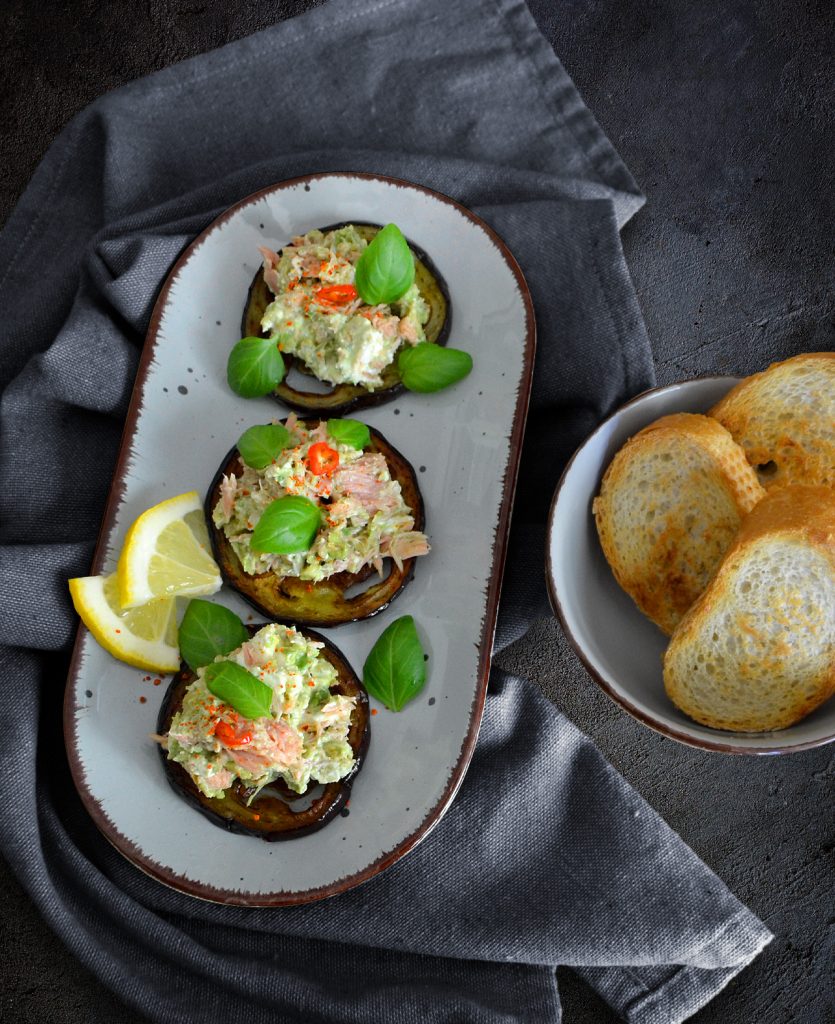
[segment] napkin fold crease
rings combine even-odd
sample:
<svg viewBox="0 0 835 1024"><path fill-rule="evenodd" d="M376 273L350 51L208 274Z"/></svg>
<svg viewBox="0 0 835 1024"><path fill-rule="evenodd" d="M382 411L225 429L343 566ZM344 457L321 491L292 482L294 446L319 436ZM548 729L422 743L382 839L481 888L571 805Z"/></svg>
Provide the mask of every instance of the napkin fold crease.
<svg viewBox="0 0 835 1024"><path fill-rule="evenodd" d="M533 684L493 670L477 752L459 795L432 834L407 857L364 885L325 902L277 910L218 907L166 889L123 860L99 835L68 779L61 734L61 699L74 623L64 581L88 571L145 330L160 286L178 254L221 210L254 190L303 173L358 170L403 177L448 194L475 210L501 235L522 266L535 300L539 345L496 642L505 647L547 611L543 572L544 521L556 477L578 443L610 410L654 381L649 345L619 243L619 230L644 199L520 0L333 1L320 9L107 94L76 117L51 147L0 237L1 295L6 313L0 357L0 631L7 698L0 715L8 742L0 752L0 796L6 819L0 849L42 914L79 960L128 1004L157 1022L236 1021L243 1001L251 1022L537 1022L561 1019L554 966L571 965L627 1020L647 1024L683 1021L722 988L772 937ZM333 82L334 59L352 53L351 82Z"/></svg>

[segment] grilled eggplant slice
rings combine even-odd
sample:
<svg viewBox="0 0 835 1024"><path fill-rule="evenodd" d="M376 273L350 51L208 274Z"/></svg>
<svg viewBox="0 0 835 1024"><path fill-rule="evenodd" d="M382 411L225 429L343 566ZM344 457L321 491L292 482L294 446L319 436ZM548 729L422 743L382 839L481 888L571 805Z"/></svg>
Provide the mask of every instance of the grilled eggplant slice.
<svg viewBox="0 0 835 1024"><path fill-rule="evenodd" d="M214 554L225 582L236 590L260 613L272 619L299 626L330 627L371 617L381 611L398 595L413 576L415 557L405 559L400 569L388 558L389 576L372 583L362 592L348 596L349 589L368 580L376 571L369 565L357 573L342 572L316 583L269 573L253 575L246 572L222 529L213 524L212 513L221 496L221 485L224 474L241 476L244 466L237 448L233 448L225 458L212 483L206 500L205 511ZM365 450L384 454L392 479L399 481L404 501L413 513L415 531L424 531L423 503L413 466L377 431L370 427L371 443ZM321 421L312 419L298 421L311 430Z"/></svg>
<svg viewBox="0 0 835 1024"><path fill-rule="evenodd" d="M383 386L372 391L362 385L346 384L334 385L330 391L322 393L299 390L288 384L286 376L274 394L282 403L300 413L325 413L331 416L340 416L359 409L384 403L402 393L403 387L395 360L382 372ZM422 296L429 306L429 318L424 328L427 341L445 346L449 336L451 317L451 305L446 283L428 256L420 248L409 242L410 247L415 255L415 279ZM259 268L250 288L242 322L242 337L262 336L261 319L273 297ZM351 222L369 242L382 226ZM288 373L294 368L309 376L310 372L300 360L285 354L284 358ZM330 231L347 225L334 223L320 230Z"/></svg>
<svg viewBox="0 0 835 1024"><path fill-rule="evenodd" d="M177 793L215 824L231 832L256 836L271 842L298 838L316 831L333 819L346 806L353 781L362 766L370 740L370 714L367 694L355 673L340 651L324 637L312 631L304 630L305 637L325 643L321 653L337 670L338 678L330 692L356 698L347 739L354 753L355 764L350 774L337 782L312 787L319 792L311 799L293 792L281 782L265 788L248 804L252 792L240 779L228 789L222 798L206 797L197 787L184 767L168 759L165 750L160 748L167 780ZM188 686L196 677L184 661L174 677L164 698L157 724L159 735L167 735L174 715L180 710ZM252 636L264 625L253 625L246 626Z"/></svg>

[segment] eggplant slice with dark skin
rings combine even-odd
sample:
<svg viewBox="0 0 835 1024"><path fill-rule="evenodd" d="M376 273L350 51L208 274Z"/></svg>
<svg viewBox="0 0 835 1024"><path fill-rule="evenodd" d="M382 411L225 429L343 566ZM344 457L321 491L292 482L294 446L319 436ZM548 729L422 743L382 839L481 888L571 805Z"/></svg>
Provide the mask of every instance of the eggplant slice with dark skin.
<svg viewBox="0 0 835 1024"><path fill-rule="evenodd" d="M277 386L275 395L283 404L302 414L321 413L331 416L341 416L359 409L385 403L404 391L395 360L387 366L382 373L383 386L372 391L364 386L347 383L334 385L329 392L321 393L298 390L287 383L287 377ZM421 294L429 308L429 318L424 327L426 341L445 346L449 337L451 317L451 305L446 283L430 259L421 249L409 242L415 258L415 280ZM261 320L266 309L274 297L263 279L263 271L259 269L250 288L242 322L242 337L268 337L261 329ZM307 375L312 376L306 365L296 358L285 354L284 359L288 374L294 368ZM369 242L382 226L351 222ZM347 222L321 228L325 232L346 226Z"/></svg>
<svg viewBox="0 0 835 1024"><path fill-rule="evenodd" d="M347 804L353 781L362 766L370 741L370 714L367 694L353 670L339 650L324 637L312 631L303 630L304 636L325 644L320 652L338 671L338 679L331 689L332 693L357 698L351 717L348 739L356 761L350 773L337 782L326 784L312 801L292 791L281 782L274 783L264 789L248 804L252 790L239 779L219 798L207 797L197 787L184 767L168 758L165 750L160 748L167 779L177 793L215 824L231 832L255 836L271 842L299 838L319 830L336 816ZM171 682L160 711L157 728L160 735L167 735L174 715L180 710L188 686L197 675L183 662L180 669ZM264 624L246 626L253 636ZM305 800L305 806L295 810L292 805ZM319 784L311 783L313 788L319 788Z"/></svg>
<svg viewBox="0 0 835 1024"><path fill-rule="evenodd" d="M222 529L214 525L212 514L221 496L220 490L223 477L233 472L239 478L244 467L237 448L233 448L228 454L213 480L206 499L205 512L215 558L225 582L236 590L258 611L269 618L299 626L330 627L371 617L381 611L398 595L413 576L415 557L405 559L399 569L390 558L385 561L390 567L389 576L372 583L358 595L346 596L348 589L367 580L376 573L372 566L366 566L358 573L342 572L316 583L293 577L282 577L272 573L253 575L246 572ZM423 503L414 470L410 463L373 428L369 428L372 442L363 451L383 453L392 478L399 482L403 498L414 519L414 531L424 531ZM320 420L298 420L310 431Z"/></svg>

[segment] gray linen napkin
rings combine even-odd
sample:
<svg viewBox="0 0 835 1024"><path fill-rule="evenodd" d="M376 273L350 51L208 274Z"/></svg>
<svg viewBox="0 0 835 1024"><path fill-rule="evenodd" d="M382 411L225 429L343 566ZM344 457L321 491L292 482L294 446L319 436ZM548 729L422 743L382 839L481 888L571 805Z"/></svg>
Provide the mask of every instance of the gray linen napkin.
<svg viewBox="0 0 835 1024"><path fill-rule="evenodd" d="M243 1009L250 1021L557 1021L560 1014L553 967L574 965L628 1021L682 1021L724 986L771 939L768 932L531 684L494 670L477 752L460 794L433 834L403 861L359 888L320 904L281 910L250 910L205 904L161 887L128 864L101 838L76 797L64 763L59 708L74 625L64 580L88 569L140 348L156 292L178 251L221 209L258 187L308 171L364 170L404 177L441 190L474 208L502 235L521 263L535 300L540 341L498 638L507 644L546 610L542 565L543 520L555 478L574 447L605 413L653 379L647 340L619 246L618 230L643 199L519 0L334 1L325 7L100 98L70 124L47 154L0 238L0 294L5 315L0 353L0 640L5 644L0 793L5 820L0 848L45 918L80 960L129 1004L158 1021L238 1020Z"/></svg>

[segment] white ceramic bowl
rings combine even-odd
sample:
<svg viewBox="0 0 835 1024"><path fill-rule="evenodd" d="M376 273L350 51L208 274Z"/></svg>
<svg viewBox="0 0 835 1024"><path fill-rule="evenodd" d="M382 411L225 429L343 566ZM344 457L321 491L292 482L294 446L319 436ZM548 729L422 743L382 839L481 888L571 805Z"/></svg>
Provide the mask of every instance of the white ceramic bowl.
<svg viewBox="0 0 835 1024"><path fill-rule="evenodd" d="M668 737L706 750L743 754L771 754L801 751L835 740L835 697L791 728L765 733L739 733L712 729L695 723L674 706L664 692L661 661L668 639L636 606L616 581L602 553L590 507L612 457L630 436L661 416L678 412L707 412L738 380L731 377L707 377L655 389L636 397L603 422L575 453L557 486L550 512L546 574L552 604L568 639L594 679L608 695L641 722Z"/></svg>

